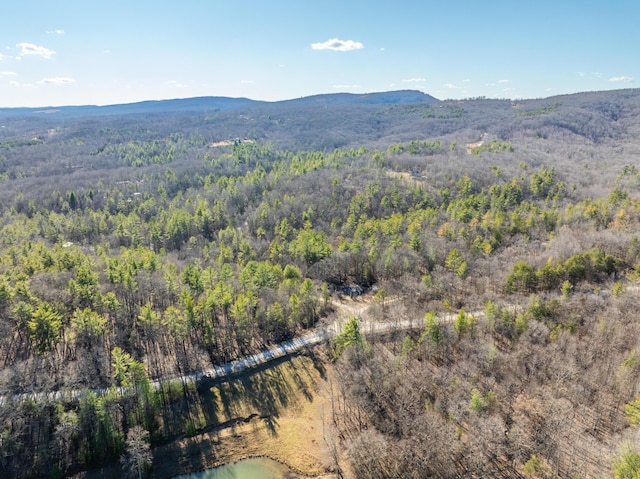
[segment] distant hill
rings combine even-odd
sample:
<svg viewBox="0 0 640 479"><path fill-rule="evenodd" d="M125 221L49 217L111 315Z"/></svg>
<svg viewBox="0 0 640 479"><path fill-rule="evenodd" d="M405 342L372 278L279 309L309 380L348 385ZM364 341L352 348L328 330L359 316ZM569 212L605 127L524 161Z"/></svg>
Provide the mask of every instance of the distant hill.
<svg viewBox="0 0 640 479"><path fill-rule="evenodd" d="M362 94L338 93L317 95L295 99L273 102L258 101L245 98L215 97L197 97L193 98L138 102L134 103L99 106L94 105L27 108L0 108L0 118L20 117L32 115L59 118L70 118L93 117L111 115L141 115L159 113L200 112L220 111L258 107L278 108L279 106L294 107L302 107L324 105L371 105L421 103L434 103L439 101L428 94L413 90L398 91Z"/></svg>
<svg viewBox="0 0 640 479"><path fill-rule="evenodd" d="M419 91L413 90L402 90L397 91L361 94L339 93L317 95L279 102L275 103L299 106L328 105L359 105L366 104L370 105L391 104L420 103L437 103L439 100L429 95Z"/></svg>
<svg viewBox="0 0 640 479"><path fill-rule="evenodd" d="M0 144L5 141L28 143L34 140L51 142L60 141L66 137L84 141L95 141L95 131L119 131L122 137L131 138L132 130L160 136L180 132L186 135L197 132L211 142L228 141L238 138L273 144L276 148L296 150L302 149L328 151L340 148L368 146L382 149L393 143L437 139L470 143L479 142L482 138L526 142L550 138L555 147L572 143L618 143L624 139L635 138L640 130L640 88L608 91L579 93L539 99L514 100L477 98L462 100L440 100L420 91L408 90L362 94L339 93L318 95L276 102L257 101L245 98L203 97L155 101L103 106L73 106L42 108L0 108Z"/></svg>
<svg viewBox="0 0 640 479"><path fill-rule="evenodd" d="M39 116L62 118L70 118L93 117L112 115L125 115L136 114L140 115L158 113L171 113L191 111L217 111L258 105L266 103L245 98L213 97L193 97L195 98L163 100L101 106L92 105L30 108L0 108L0 117Z"/></svg>

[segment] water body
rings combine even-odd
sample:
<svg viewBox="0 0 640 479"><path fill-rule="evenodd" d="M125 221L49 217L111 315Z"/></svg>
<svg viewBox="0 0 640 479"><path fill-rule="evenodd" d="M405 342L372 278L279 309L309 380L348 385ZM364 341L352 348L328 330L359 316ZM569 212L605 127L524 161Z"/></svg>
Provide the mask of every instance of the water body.
<svg viewBox="0 0 640 479"><path fill-rule="evenodd" d="M297 479L300 477L285 466L273 460L264 458L254 458L240 461L230 464L196 473L177 476L173 479Z"/></svg>

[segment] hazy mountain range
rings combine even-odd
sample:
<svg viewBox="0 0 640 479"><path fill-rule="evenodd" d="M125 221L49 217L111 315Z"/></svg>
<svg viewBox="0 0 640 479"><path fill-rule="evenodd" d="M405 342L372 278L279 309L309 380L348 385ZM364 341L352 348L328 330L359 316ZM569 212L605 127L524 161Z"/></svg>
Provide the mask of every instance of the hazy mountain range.
<svg viewBox="0 0 640 479"><path fill-rule="evenodd" d="M270 102L239 98L219 97L215 96L140 102L102 106L93 105L31 108L0 108L0 117L6 117L30 115L43 115L68 118L73 117L134 114L146 114L162 112L215 111L245 108L262 107L268 108L313 106L324 105L368 105L391 104L420 103L434 103L439 101L433 97L420 91L407 90L365 94L338 93L317 95L284 101Z"/></svg>
<svg viewBox="0 0 640 479"><path fill-rule="evenodd" d="M363 94L340 93L319 95L276 102L257 101L245 98L207 97L155 101L103 106L73 106L30 108L0 108L0 140L21 137L26 141L36 137L43 139L51 137L46 131L55 130L57 138L90 134L91 129L118 128L143 122L145 126L161 134L168 131L198 131L213 142L238 138L271 143L280 148L331 150L337 148L367 146L382 147L391 143L438 138L454 140L461 137L468 142L479 141L483 135L503 140L515 137L554 138L562 142L581 142L586 140L593 143L637 137L636 133L640 130L640 89L619 90L581 93L538 99L515 100L476 98L464 100L440 100L419 91L408 90Z"/></svg>

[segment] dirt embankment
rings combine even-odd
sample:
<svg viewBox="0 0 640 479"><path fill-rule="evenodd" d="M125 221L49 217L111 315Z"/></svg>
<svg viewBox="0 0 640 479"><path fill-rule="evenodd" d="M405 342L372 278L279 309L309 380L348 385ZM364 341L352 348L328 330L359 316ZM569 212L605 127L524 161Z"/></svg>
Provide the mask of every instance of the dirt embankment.
<svg viewBox="0 0 640 479"><path fill-rule="evenodd" d="M161 469L164 473L153 477L171 477L176 474L209 468L248 457L265 456L286 464L294 470L302 473L306 476L329 476L332 467L327 441L331 440L327 430L329 421L323 414L330 403L326 360L315 356L299 356L234 380L213 386L209 391L212 406L216 408L218 417L227 421L237 418L241 419L222 428L217 427L196 436L176 441L154 451L154 469Z"/></svg>
<svg viewBox="0 0 640 479"><path fill-rule="evenodd" d="M153 449L153 468L149 477L167 479L177 475L207 469L249 457L268 457L287 465L301 477L335 478L332 441L335 436L331 430L331 365L321 352L317 351L277 362L227 381L209 384L201 390L202 402L198 405L191 405L193 422L200 426L193 435L181 437ZM118 463L110 467L75 475L76 479L119 477L121 470Z"/></svg>

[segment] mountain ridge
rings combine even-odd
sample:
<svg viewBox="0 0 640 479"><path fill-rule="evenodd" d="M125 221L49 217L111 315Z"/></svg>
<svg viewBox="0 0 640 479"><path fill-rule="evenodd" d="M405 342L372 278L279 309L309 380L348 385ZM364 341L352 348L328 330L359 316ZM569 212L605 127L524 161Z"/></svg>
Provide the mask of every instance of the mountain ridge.
<svg viewBox="0 0 640 479"><path fill-rule="evenodd" d="M11 117L37 115L57 117L70 117L99 116L131 114L149 114L161 112L214 111L223 111L232 109L277 106L286 106L303 107L321 105L367 105L418 103L435 103L440 101L432 96L416 90L396 90L398 91L378 92L364 94L338 93L321 94L298 98L270 102L242 97L206 96L158 100L148 100L137 102L98 106L99 105L70 105L54 107L43 106L37 107L0 108L0 117Z"/></svg>
<svg viewBox="0 0 640 479"><path fill-rule="evenodd" d="M566 102L577 105L594 102L609 101L613 99L624 102L624 97L640 95L640 89L618 89L614 90L588 91L556 95L544 98L498 99L481 97L456 100L448 99L441 100L419 90L397 90L359 94L351 93L328 93L275 101L256 100L244 97L203 96L157 100L146 100L138 102L107 105L75 105L28 107L0 107L0 119L25 118L74 119L96 117L149 115L169 113L177 114L192 113L220 113L238 111L286 111L321 107L325 109L329 107L341 108L350 107L388 107L416 104L428 107L438 105L442 107L448 105L510 105L515 108L526 107L535 107L539 104Z"/></svg>

